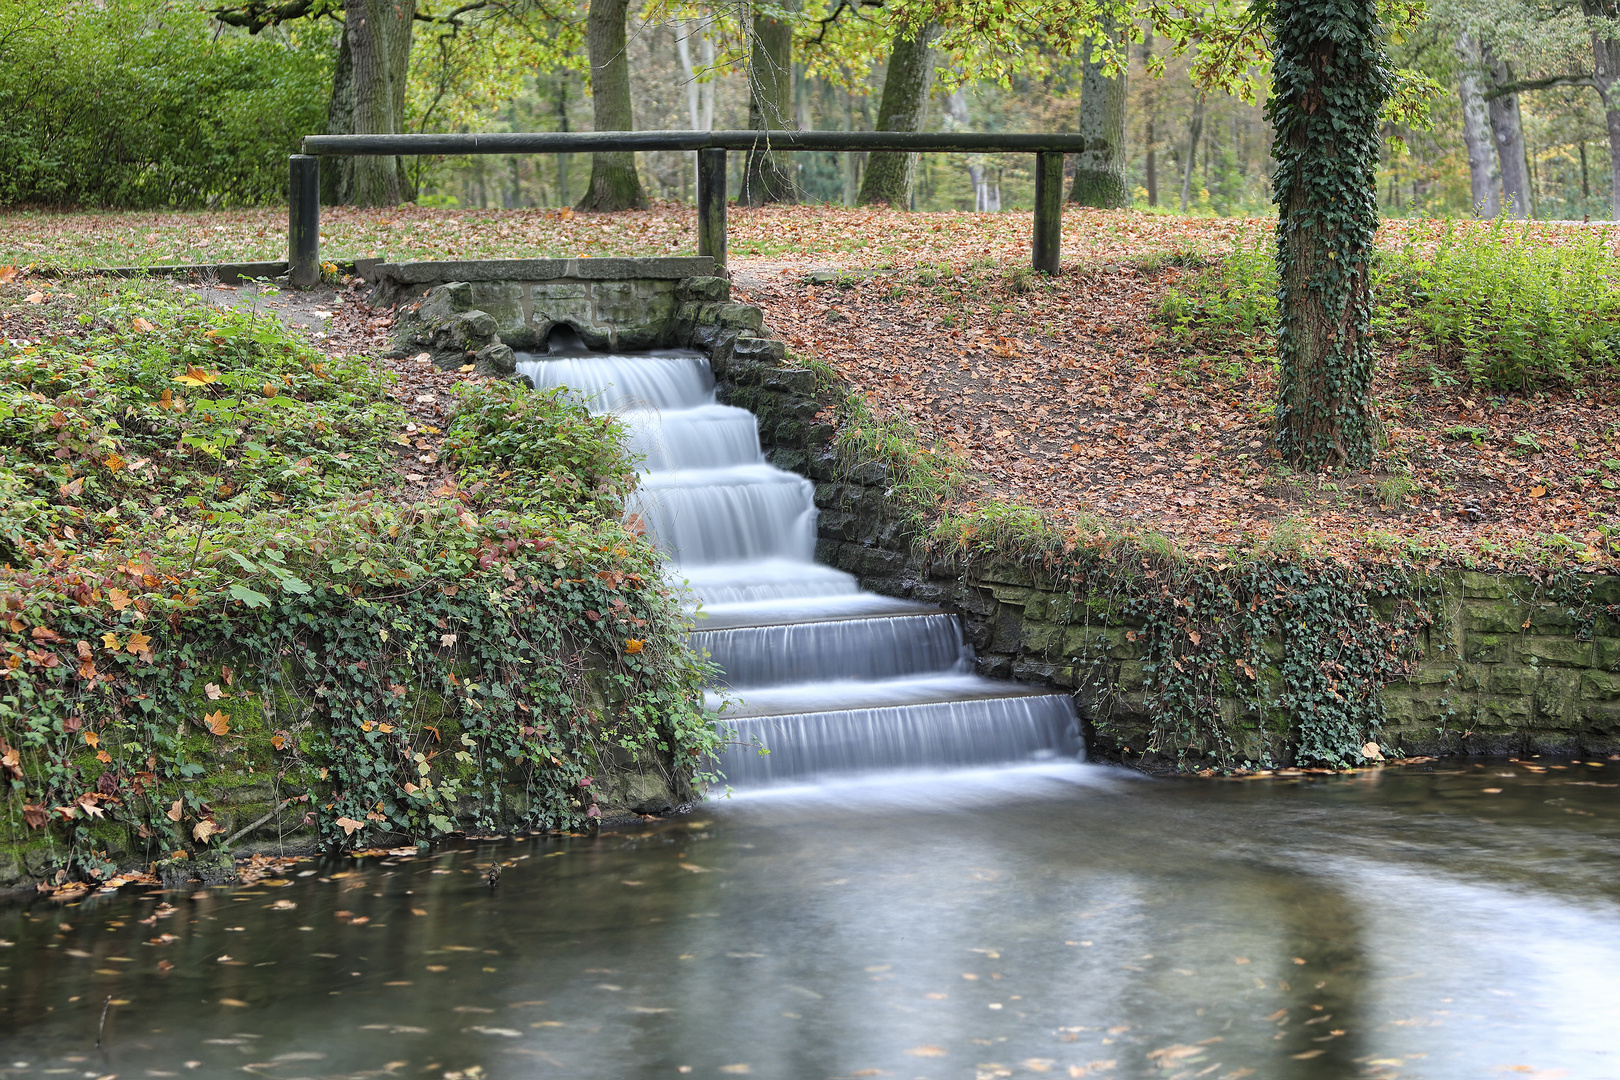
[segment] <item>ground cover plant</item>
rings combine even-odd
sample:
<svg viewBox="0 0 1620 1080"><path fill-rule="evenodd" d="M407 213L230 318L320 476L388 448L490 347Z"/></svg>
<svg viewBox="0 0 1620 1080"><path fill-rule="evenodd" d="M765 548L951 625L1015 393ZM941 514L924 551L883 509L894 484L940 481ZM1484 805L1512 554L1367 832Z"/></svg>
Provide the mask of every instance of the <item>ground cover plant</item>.
<svg viewBox="0 0 1620 1080"><path fill-rule="evenodd" d="M632 758L684 784L714 741L698 689L708 670L684 646L684 620L660 579L655 551L619 520L633 475L616 426L555 396L473 386L447 406L446 428L412 419L398 401L398 377L340 348L318 349L268 315L209 306L162 283L111 283L96 278L63 286L29 280L0 286L6 379L0 382L0 484L6 492L0 716L8 840L59 878L108 878L120 861L190 856L260 828L315 823L326 842L354 846L375 835L425 839L462 827L570 827L600 815L594 787ZM521 407L534 439L498 471L474 452L501 435L500 409ZM268 811L259 822L241 820L244 805ZM543 506L520 495L544 490Z"/></svg>

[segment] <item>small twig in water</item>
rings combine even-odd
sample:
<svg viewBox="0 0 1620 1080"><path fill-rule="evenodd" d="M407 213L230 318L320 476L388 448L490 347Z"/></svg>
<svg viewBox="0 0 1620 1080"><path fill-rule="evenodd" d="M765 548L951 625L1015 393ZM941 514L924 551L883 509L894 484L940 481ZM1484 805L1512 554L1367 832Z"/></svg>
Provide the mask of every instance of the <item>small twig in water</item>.
<svg viewBox="0 0 1620 1080"><path fill-rule="evenodd" d="M105 1000L98 1027L98 1033L95 1046L99 1050L102 1045L106 1021L113 999L112 995L109 994Z"/></svg>

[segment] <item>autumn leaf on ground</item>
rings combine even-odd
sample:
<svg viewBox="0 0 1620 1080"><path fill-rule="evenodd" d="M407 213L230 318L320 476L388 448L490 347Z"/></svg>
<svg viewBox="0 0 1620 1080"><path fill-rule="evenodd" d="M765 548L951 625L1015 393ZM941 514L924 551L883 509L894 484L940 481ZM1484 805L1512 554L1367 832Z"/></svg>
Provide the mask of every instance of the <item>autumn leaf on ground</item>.
<svg viewBox="0 0 1620 1080"><path fill-rule="evenodd" d="M194 839L199 843L206 843L213 836L224 833L224 828L211 818L204 818L193 827L192 832Z"/></svg>
<svg viewBox="0 0 1620 1080"><path fill-rule="evenodd" d="M114 588L109 590L108 601L111 607L117 612L121 612L131 605L132 601L128 593L124 590Z"/></svg>
<svg viewBox="0 0 1620 1080"><path fill-rule="evenodd" d="M219 685L214 683L205 683L205 695L210 701L218 700L223 696L227 696Z"/></svg>
<svg viewBox="0 0 1620 1080"><path fill-rule="evenodd" d="M217 736L225 736L229 730L229 715L221 711L216 711L211 714L206 714L203 719L208 731Z"/></svg>
<svg viewBox="0 0 1620 1080"><path fill-rule="evenodd" d="M183 375L175 376L171 380L192 387L203 387L218 380L218 374L195 367L189 367Z"/></svg>
<svg viewBox="0 0 1620 1080"><path fill-rule="evenodd" d="M16 280L20 272L18 267L14 265L0 266L0 284L8 284Z"/></svg>
<svg viewBox="0 0 1620 1080"><path fill-rule="evenodd" d="M179 822L183 815L183 801L176 798L167 811L165 816L170 820L175 822Z"/></svg>
<svg viewBox="0 0 1620 1080"><path fill-rule="evenodd" d="M642 653L644 645L644 639L637 639L631 638L626 640L625 652L632 655Z"/></svg>
<svg viewBox="0 0 1620 1080"><path fill-rule="evenodd" d="M111 453L104 459L103 463L111 472L116 472L125 467L126 463L117 453Z"/></svg>
<svg viewBox="0 0 1620 1080"><path fill-rule="evenodd" d="M80 477L59 486L59 493L65 496L76 497L82 493L84 484L84 478Z"/></svg>
<svg viewBox="0 0 1620 1080"><path fill-rule="evenodd" d="M116 634L109 632L102 634L102 640L105 648L115 652L120 650L120 643Z"/></svg>
<svg viewBox="0 0 1620 1080"><path fill-rule="evenodd" d="M148 333L156 329L155 325L142 317L137 316L132 321L132 326L137 332Z"/></svg>
<svg viewBox="0 0 1620 1080"><path fill-rule="evenodd" d="M95 732L85 732L83 738L85 743L92 748L96 748L99 743L99 735Z"/></svg>
<svg viewBox="0 0 1620 1080"><path fill-rule="evenodd" d="M43 303L44 299L44 294L38 291L34 291L25 298L26 302L37 305Z"/></svg>
<svg viewBox="0 0 1620 1080"><path fill-rule="evenodd" d="M125 650L132 655L140 653L148 649L152 640L150 636L137 631L131 635L125 646Z"/></svg>
<svg viewBox="0 0 1620 1080"><path fill-rule="evenodd" d="M364 827L362 822L346 817L339 817L334 823L345 831L345 836L352 836L354 832Z"/></svg>

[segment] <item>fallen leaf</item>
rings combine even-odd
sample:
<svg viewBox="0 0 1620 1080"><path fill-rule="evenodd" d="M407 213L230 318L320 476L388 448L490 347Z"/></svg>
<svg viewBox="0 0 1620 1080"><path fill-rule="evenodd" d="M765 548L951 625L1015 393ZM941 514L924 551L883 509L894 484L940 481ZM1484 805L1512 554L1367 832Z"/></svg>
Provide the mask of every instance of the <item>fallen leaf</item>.
<svg viewBox="0 0 1620 1080"><path fill-rule="evenodd" d="M137 655L146 650L152 641L151 637L138 631L131 635L125 646L125 652Z"/></svg>
<svg viewBox="0 0 1620 1080"><path fill-rule="evenodd" d="M229 722L230 714L219 711L210 714L205 714L203 721L208 731L217 736L225 736L229 730Z"/></svg>
<svg viewBox="0 0 1620 1080"><path fill-rule="evenodd" d="M132 321L132 327L137 331L144 333L148 333L153 331L157 328L153 324L144 318L137 316Z"/></svg>
<svg viewBox="0 0 1620 1080"><path fill-rule="evenodd" d="M193 839L200 843L205 843L213 836L224 833L224 828L211 818L204 818L195 825L192 830Z"/></svg>
<svg viewBox="0 0 1620 1080"><path fill-rule="evenodd" d="M365 827L362 822L346 817L339 817L334 823L345 831L345 836L352 836L354 832Z"/></svg>

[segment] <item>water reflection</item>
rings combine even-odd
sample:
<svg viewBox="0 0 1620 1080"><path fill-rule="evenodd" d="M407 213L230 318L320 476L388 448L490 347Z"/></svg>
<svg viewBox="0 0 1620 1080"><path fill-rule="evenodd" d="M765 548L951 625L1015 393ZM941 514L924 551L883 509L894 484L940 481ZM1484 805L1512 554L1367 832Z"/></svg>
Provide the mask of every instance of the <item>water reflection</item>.
<svg viewBox="0 0 1620 1080"><path fill-rule="evenodd" d="M0 1072L9 1075L177 1075L548 1077L764 1076L773 1077L1429 1077L1620 1074L1611 1032L1620 1029L1616 767L1535 761L1242 783L1154 782L1103 767L1062 765L752 793L641 831L595 837L508 840L413 857L300 863L284 877L245 889L34 904L0 913ZM480 873L493 856L510 862L494 895ZM94 1047L100 1015L110 997L103 1049Z"/></svg>

